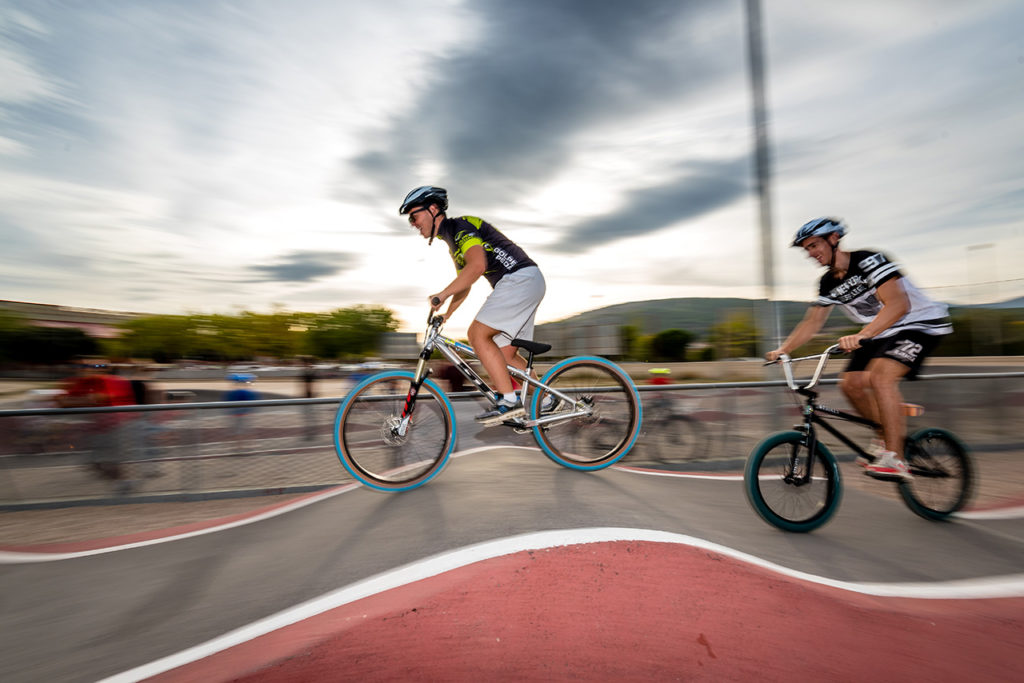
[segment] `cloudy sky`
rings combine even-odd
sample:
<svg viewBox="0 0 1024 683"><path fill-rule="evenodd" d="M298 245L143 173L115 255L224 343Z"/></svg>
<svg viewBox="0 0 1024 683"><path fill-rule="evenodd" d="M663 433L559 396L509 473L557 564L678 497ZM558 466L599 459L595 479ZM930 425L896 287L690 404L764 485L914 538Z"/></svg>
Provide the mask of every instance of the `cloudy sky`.
<svg viewBox="0 0 1024 683"><path fill-rule="evenodd" d="M323 310L363 303L391 306L411 330L419 330L426 295L446 285L454 273L441 242L429 247L396 213L402 196L415 185L436 184L449 188L453 215L474 214L493 222L538 261L549 283L540 322L619 302L682 296L763 297L757 199L753 183L751 110L743 0L414 0L373 3L348 0L0 1L0 299L156 313ZM881 247L902 262L917 283L947 301L1006 299L1024 294L1024 5L1016 0L866 0L820 3L803 0L767 0L763 5L773 177L772 193L777 297L809 300L817 270L786 242L799 224L820 214L843 216L851 227L848 247ZM466 326L489 288L481 281L450 332Z"/></svg>

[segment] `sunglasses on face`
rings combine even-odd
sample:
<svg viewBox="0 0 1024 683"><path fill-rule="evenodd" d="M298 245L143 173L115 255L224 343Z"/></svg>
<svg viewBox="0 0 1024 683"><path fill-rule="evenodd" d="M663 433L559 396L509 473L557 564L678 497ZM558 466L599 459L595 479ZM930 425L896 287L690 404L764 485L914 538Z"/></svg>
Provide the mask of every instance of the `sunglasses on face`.
<svg viewBox="0 0 1024 683"><path fill-rule="evenodd" d="M414 224L416 214L428 210L425 208L419 208L411 211L408 215L408 220L410 224Z"/></svg>

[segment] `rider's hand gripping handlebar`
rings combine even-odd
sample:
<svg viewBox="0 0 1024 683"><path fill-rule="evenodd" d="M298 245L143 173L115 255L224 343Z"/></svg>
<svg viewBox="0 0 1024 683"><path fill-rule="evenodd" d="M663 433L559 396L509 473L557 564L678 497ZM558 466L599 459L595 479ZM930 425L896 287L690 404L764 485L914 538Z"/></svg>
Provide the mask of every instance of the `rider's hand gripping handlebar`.
<svg viewBox="0 0 1024 683"><path fill-rule="evenodd" d="M444 317L440 315L436 316L434 314L438 307L442 304L442 300L437 296L431 298L430 302L432 307L428 313L428 327L439 327L444 321Z"/></svg>

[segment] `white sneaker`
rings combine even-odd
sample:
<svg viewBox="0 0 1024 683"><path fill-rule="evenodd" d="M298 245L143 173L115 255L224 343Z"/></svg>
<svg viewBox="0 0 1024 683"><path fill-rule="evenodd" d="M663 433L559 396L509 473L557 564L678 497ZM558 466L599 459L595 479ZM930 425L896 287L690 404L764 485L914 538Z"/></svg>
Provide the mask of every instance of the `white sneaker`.
<svg viewBox="0 0 1024 683"><path fill-rule="evenodd" d="M525 414L525 410L521 400L517 397L514 402L502 399L491 409L475 417L476 422L486 425L495 424L521 416Z"/></svg>
<svg viewBox="0 0 1024 683"><path fill-rule="evenodd" d="M865 467L865 473L877 479L893 481L908 481L913 479L912 475L906 463L902 460L892 451L883 451L876 459Z"/></svg>
<svg viewBox="0 0 1024 683"><path fill-rule="evenodd" d="M549 393L541 400L540 413L549 413L554 411L562 401L556 395Z"/></svg>
<svg viewBox="0 0 1024 683"><path fill-rule="evenodd" d="M871 462L875 460L884 452L886 452L884 441L879 438L874 437L866 450L867 454L872 457L866 457L863 455L858 455L855 461L858 466L865 467Z"/></svg>

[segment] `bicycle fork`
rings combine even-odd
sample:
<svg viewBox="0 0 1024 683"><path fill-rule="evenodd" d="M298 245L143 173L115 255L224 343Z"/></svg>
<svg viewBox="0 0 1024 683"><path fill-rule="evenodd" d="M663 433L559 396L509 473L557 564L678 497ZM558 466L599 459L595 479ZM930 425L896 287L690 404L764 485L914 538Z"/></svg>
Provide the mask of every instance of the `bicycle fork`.
<svg viewBox="0 0 1024 683"><path fill-rule="evenodd" d="M431 373L426 364L432 350L425 350L421 354L412 382L406 396L402 411L397 424L393 428L393 432L400 437L406 436L412 417L417 397L421 387Z"/></svg>
<svg viewBox="0 0 1024 683"><path fill-rule="evenodd" d="M796 430L803 433L803 438L801 442L793 445L790 455L788 468L784 480L788 483L800 486L810 483L811 479L813 462L818 440L816 431L813 425L813 413L809 408L804 411L804 423L795 426ZM804 473L800 476L800 447L801 443L806 449L806 464Z"/></svg>

